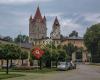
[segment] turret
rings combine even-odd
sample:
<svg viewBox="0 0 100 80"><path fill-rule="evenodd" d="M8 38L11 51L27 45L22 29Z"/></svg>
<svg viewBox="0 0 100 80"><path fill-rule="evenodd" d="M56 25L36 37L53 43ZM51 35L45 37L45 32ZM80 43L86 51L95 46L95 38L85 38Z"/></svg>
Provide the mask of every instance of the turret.
<svg viewBox="0 0 100 80"><path fill-rule="evenodd" d="M60 39L60 26L57 16L54 21L51 34L50 34L52 39Z"/></svg>

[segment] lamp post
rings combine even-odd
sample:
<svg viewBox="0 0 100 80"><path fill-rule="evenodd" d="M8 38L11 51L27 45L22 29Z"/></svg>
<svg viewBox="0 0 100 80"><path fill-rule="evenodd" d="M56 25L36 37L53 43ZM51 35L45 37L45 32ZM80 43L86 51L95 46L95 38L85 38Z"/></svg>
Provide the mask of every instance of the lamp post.
<svg viewBox="0 0 100 80"><path fill-rule="evenodd" d="M19 60L20 58L19 62L20 67L21 65L21 51L20 53ZM21 50L21 31L20 33L20 43L19 44Z"/></svg>
<svg viewBox="0 0 100 80"><path fill-rule="evenodd" d="M52 38L51 40L51 54L50 55L51 59L50 57L51 63L51 65L50 65L52 69Z"/></svg>

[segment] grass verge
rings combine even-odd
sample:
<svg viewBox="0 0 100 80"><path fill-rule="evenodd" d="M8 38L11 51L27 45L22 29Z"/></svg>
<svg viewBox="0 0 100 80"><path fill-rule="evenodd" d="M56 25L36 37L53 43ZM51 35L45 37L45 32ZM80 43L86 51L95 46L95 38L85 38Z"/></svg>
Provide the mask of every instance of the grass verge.
<svg viewBox="0 0 100 80"><path fill-rule="evenodd" d="M4 73L0 73L0 80L11 78L24 76L25 75L19 74L8 74L8 75Z"/></svg>
<svg viewBox="0 0 100 80"><path fill-rule="evenodd" d="M46 74L44 73L56 72L58 70L55 68L50 68L52 69L44 68L42 70L38 69L34 69L26 70L20 70L22 69L17 70L13 69L9 69L9 72L23 72L36 73L42 73ZM1 69L0 72L6 72L6 69Z"/></svg>

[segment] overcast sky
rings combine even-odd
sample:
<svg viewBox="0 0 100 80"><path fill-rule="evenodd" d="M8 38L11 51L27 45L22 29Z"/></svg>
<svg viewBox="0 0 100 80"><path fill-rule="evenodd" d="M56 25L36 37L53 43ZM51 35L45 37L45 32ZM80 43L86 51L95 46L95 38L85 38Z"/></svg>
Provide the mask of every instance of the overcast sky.
<svg viewBox="0 0 100 80"><path fill-rule="evenodd" d="M34 16L37 6L39 5L41 10L42 15L47 17L47 22L48 34L48 36L51 31L52 25L56 16L58 16L59 21L61 25L61 33L68 36L68 34L75 30L78 32L79 32L79 36L83 36L87 28L88 26L89 28L92 24L99 23L100 21L100 0L0 0L0 35L5 36L10 36L14 37L20 33L28 35L29 31L29 19L30 15L32 15Z"/></svg>

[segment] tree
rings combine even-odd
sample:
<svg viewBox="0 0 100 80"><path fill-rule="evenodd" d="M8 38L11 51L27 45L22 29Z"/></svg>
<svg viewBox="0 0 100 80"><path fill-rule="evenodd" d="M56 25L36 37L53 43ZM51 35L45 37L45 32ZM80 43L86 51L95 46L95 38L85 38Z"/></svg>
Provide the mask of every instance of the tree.
<svg viewBox="0 0 100 80"><path fill-rule="evenodd" d="M28 59L28 52L24 51L22 51L21 54L22 65L23 65L23 61L24 59Z"/></svg>
<svg viewBox="0 0 100 80"><path fill-rule="evenodd" d="M71 31L73 32L69 34L69 37L74 37L72 36L78 37L78 31L77 33L74 29L74 31Z"/></svg>
<svg viewBox="0 0 100 80"><path fill-rule="evenodd" d="M11 52L10 51L9 47L11 46L7 44L8 45L4 45L2 49L3 53L4 54L5 54L4 58L7 62L7 68L5 69L7 69L6 73L8 74L9 70L8 72L9 59L11 57L9 57Z"/></svg>
<svg viewBox="0 0 100 80"><path fill-rule="evenodd" d="M43 55L42 59L48 69L49 68L51 67L51 53L49 49L44 49L45 54Z"/></svg>
<svg viewBox="0 0 100 80"><path fill-rule="evenodd" d="M91 53L92 57L92 62L100 62L100 23L98 24L93 25L89 28L88 28L84 36L84 42L89 52Z"/></svg>
<svg viewBox="0 0 100 80"><path fill-rule="evenodd" d="M70 58L71 60L72 54L73 53L77 51L77 47L70 43L68 45L64 45L63 48L63 50L64 48L66 52Z"/></svg>
<svg viewBox="0 0 100 80"><path fill-rule="evenodd" d="M5 45L1 44L0 45L0 55L1 65L3 65L3 59L5 58L5 54L3 52L3 46Z"/></svg>
<svg viewBox="0 0 100 80"><path fill-rule="evenodd" d="M28 43L29 37L25 35L19 35L13 40L17 43L21 43L19 42L24 43Z"/></svg>
<svg viewBox="0 0 100 80"><path fill-rule="evenodd" d="M52 53L52 55L51 60L55 62L56 62L56 67L57 67L59 55L57 50L53 50Z"/></svg>
<svg viewBox="0 0 100 80"><path fill-rule="evenodd" d="M65 51L61 50L58 51L59 54L58 61L66 61L67 55Z"/></svg>
<svg viewBox="0 0 100 80"><path fill-rule="evenodd" d="M12 44L10 45L11 44L7 44L2 47L3 59L7 60L7 72L6 72L8 75L8 70L9 60L11 60L11 67L12 65L12 59L18 59L19 58L19 54L20 48L19 50L18 46Z"/></svg>
<svg viewBox="0 0 100 80"><path fill-rule="evenodd" d="M13 42L13 39L9 36L7 36L2 39L9 42Z"/></svg>

